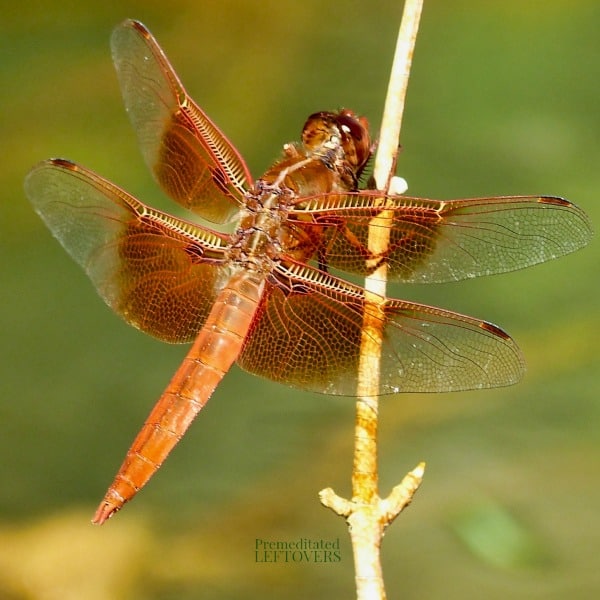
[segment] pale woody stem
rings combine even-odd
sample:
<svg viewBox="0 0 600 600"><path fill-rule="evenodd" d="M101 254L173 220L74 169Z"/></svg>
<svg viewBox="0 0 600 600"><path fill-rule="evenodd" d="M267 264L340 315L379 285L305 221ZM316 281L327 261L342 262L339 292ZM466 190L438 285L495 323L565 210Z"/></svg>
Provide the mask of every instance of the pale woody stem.
<svg viewBox="0 0 600 600"><path fill-rule="evenodd" d="M381 517L381 501L378 495L377 448L378 409L378 397L380 389L380 361L383 339L382 301L386 294L387 266L384 262L372 275L365 280L366 300L358 375L354 463L352 481L353 502L356 508L348 518L350 527L355 563L355 577L358 600L377 599L383 600L386 596L380 561L380 545L386 523ZM388 191L394 173L402 118L412 59L422 7L422 0L406 0L397 43L383 116L378 149L375 159L374 174L377 189ZM383 209L372 221L369 228L368 247L375 257L385 255L389 244L389 228L384 226L392 216Z"/></svg>
<svg viewBox="0 0 600 600"><path fill-rule="evenodd" d="M349 525L354 557L357 600L384 600L386 596L382 575L379 549L384 530L411 500L423 477L424 463L420 464L395 487L387 498L381 499L378 494L377 450L378 398L380 391L380 359L383 340L382 320L388 266L384 264L366 280L365 309L358 374L354 461L352 480L352 501L340 497L330 488L320 491L321 502L346 519ZM375 176L377 188L387 192L393 177L405 96L423 0L406 0L392 70L384 112L379 148L375 162ZM389 242L388 228L383 226L391 216L385 212L385 199L382 197L382 211L370 222L368 246L375 256L385 255Z"/></svg>

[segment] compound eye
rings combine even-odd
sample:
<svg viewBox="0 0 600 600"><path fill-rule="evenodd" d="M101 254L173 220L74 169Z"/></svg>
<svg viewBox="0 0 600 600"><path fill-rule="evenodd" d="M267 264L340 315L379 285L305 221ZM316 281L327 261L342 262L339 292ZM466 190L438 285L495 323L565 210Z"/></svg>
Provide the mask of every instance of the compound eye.
<svg viewBox="0 0 600 600"><path fill-rule="evenodd" d="M345 109L338 114L337 119L339 128L342 135L342 145L347 157L356 168L361 169L368 159L371 153L371 145L368 121L363 117L357 117L351 110Z"/></svg>

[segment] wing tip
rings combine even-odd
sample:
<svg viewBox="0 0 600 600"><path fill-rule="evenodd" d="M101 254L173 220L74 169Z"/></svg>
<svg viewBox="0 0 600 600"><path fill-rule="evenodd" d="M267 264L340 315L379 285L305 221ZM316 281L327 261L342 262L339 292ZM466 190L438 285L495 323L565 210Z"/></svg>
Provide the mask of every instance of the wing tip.
<svg viewBox="0 0 600 600"><path fill-rule="evenodd" d="M129 19L124 22L124 25L129 27L137 31L138 33L147 38L151 37L151 34L148 28L142 23L138 20L133 19Z"/></svg>
<svg viewBox="0 0 600 600"><path fill-rule="evenodd" d="M566 210L573 219L578 219L578 224L577 237L571 239L571 243L564 246L565 254L571 253L584 247L589 243L593 236L592 222L589 216L581 207L565 198L556 196L539 196L538 203L551 207L555 207Z"/></svg>
<svg viewBox="0 0 600 600"><path fill-rule="evenodd" d="M482 321L479 323L479 327L506 341L513 340L504 330L497 326L492 323L486 321Z"/></svg>
<svg viewBox="0 0 600 600"><path fill-rule="evenodd" d="M61 168L72 171L78 171L78 166L74 162L68 159L62 158L51 158L40 164L46 164L50 166L53 166Z"/></svg>

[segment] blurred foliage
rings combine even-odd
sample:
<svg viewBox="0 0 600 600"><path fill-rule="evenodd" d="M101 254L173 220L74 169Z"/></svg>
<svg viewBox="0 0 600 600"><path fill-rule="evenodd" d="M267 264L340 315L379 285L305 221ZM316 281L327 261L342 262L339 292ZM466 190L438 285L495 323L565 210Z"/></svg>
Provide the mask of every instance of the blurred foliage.
<svg viewBox="0 0 600 600"><path fill-rule="evenodd" d="M147 174L121 103L107 43L112 27L126 17L140 18L153 31L191 93L239 147L256 176L277 156L283 143L297 138L305 117L313 111L347 106L368 116L376 132L401 10L399 2L235 1L218 2L35 2L5 6L0 24L0 134L5 150L0 170L4 201L1 205L2 309L0 516L0 598L136 599L352 597L353 565L344 523L320 507L316 494L325 485L347 494L351 470L353 403L345 399L310 396L232 370L175 453L140 496L104 528L91 528L88 520L141 423L185 352L159 343L127 328L105 309L82 274L43 227L22 194L22 179L32 164L49 156L65 156L95 169L149 203L171 208ZM524 383L509 389L464 394L386 398L381 407L381 481L384 494L421 459L429 463L424 485L413 505L387 532L382 551L389 598L597 598L600 592L599 527L599 254L596 240L584 252L527 271L453 285L392 288L389 293L480 316L505 326L522 346L530 367ZM595 223L600 222L600 110L600 5L594 1L487 2L426 0L405 115L399 171L408 181L410 194L442 198L523 193L562 194L584 207ZM336 564L255 564L254 539L286 539L341 539L342 561Z"/></svg>

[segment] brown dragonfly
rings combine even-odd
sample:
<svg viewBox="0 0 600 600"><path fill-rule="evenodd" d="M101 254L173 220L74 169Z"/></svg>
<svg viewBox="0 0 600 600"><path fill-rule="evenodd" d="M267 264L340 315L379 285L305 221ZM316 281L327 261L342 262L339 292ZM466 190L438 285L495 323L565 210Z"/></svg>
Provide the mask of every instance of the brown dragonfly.
<svg viewBox="0 0 600 600"><path fill-rule="evenodd" d="M132 325L168 343L194 343L132 445L93 519L101 524L145 485L179 440L234 362L249 372L308 391L349 396L357 395L357 371L367 298L365 290L334 275L332 268L367 276L385 262L390 279L418 283L443 282L515 270L571 252L586 244L592 232L586 215L572 203L558 197L504 197L443 201L406 197L358 187L373 148L366 119L348 110L315 113L306 120L300 144L285 144L282 157L255 182L236 148L188 95L155 39L141 23L127 20L113 31L112 52L124 100L146 161L161 188L179 204L211 222L222 223L238 218L233 234L224 234L149 207L97 174L64 159L52 159L35 166L26 178L26 193L43 220L73 258L82 266L107 304ZM452 391L508 385L520 379L524 369L521 353L509 335L493 324L456 313L403 300L379 298L378 320L383 335L378 393ZM389 245L377 255L368 247L369 226L389 227ZM390 219L378 221L383 197Z"/></svg>

